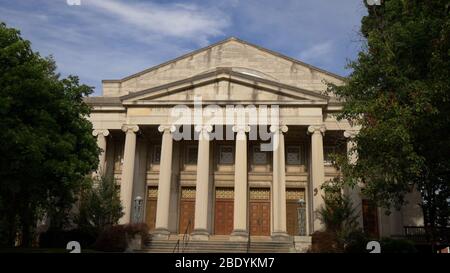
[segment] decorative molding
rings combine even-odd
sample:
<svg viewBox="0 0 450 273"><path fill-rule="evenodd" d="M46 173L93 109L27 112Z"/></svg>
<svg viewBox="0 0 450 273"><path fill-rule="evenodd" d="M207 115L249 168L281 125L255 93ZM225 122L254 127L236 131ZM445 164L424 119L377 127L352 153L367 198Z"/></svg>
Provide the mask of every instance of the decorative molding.
<svg viewBox="0 0 450 273"><path fill-rule="evenodd" d="M121 130L126 133L135 133L139 131L139 127L136 125L125 124L123 125L122 126Z"/></svg>
<svg viewBox="0 0 450 273"><path fill-rule="evenodd" d="M103 135L105 137L109 135L110 133L108 129L94 129L92 133L93 136Z"/></svg>
<svg viewBox="0 0 450 273"><path fill-rule="evenodd" d="M212 125L196 125L195 127L195 131L201 133L208 133L212 132L213 128Z"/></svg>
<svg viewBox="0 0 450 273"><path fill-rule="evenodd" d="M323 135L325 134L326 128L324 125L312 125L308 127L307 132L309 134L321 133Z"/></svg>
<svg viewBox="0 0 450 273"><path fill-rule="evenodd" d="M297 200L301 199L305 200L305 190L303 189L286 189L286 200L294 200L299 201Z"/></svg>
<svg viewBox="0 0 450 273"><path fill-rule="evenodd" d="M249 194L250 200L270 200L270 189L268 188L252 188L254 189L250 189L250 193Z"/></svg>
<svg viewBox="0 0 450 273"><path fill-rule="evenodd" d="M158 187L148 187L148 198L157 198L158 194Z"/></svg>
<svg viewBox="0 0 450 273"><path fill-rule="evenodd" d="M158 127L158 131L162 133L172 133L176 131L176 127L175 125L171 125L163 124Z"/></svg>
<svg viewBox="0 0 450 273"><path fill-rule="evenodd" d="M196 195L196 188L194 187L185 187L181 188L181 198L186 199L195 199Z"/></svg>
<svg viewBox="0 0 450 273"><path fill-rule="evenodd" d="M288 127L286 125L282 125L278 124L280 125L271 125L270 127L270 131L273 133L286 133L288 131Z"/></svg>
<svg viewBox="0 0 450 273"><path fill-rule="evenodd" d="M250 126L248 125L234 125L232 128L233 132L240 133L246 133L250 131Z"/></svg>
<svg viewBox="0 0 450 273"><path fill-rule="evenodd" d="M234 188L216 188L216 199L234 199Z"/></svg>

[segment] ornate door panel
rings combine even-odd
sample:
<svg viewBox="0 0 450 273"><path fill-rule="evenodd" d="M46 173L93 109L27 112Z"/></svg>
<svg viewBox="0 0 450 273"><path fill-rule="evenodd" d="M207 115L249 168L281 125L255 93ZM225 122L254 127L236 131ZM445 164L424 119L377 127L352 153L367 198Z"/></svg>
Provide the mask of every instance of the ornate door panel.
<svg viewBox="0 0 450 273"><path fill-rule="evenodd" d="M250 235L255 236L270 236L270 189L250 189L250 195L249 213L250 219L249 218L250 229Z"/></svg>
<svg viewBox="0 0 450 273"><path fill-rule="evenodd" d="M299 199L301 199L305 200L304 197L304 190L302 189L287 189L286 192L286 214L287 233L290 235L294 236L299 235Z"/></svg>
<svg viewBox="0 0 450 273"><path fill-rule="evenodd" d="M181 193L179 221L179 233L182 234L186 233L189 234L192 232L194 226L195 208L195 187L186 187L181 189Z"/></svg>
<svg viewBox="0 0 450 273"><path fill-rule="evenodd" d="M297 235L299 234L298 225L298 204L296 201L288 200L286 202L286 212L287 216L286 220L287 228L287 233L292 236Z"/></svg>
<svg viewBox="0 0 450 273"><path fill-rule="evenodd" d="M158 188L156 187L149 187L148 190L147 194L146 209L146 215L145 219L150 231L154 230L155 226L156 218L157 200Z"/></svg>
<svg viewBox="0 0 450 273"><path fill-rule="evenodd" d="M215 223L214 227L215 231L215 234L220 235L228 235L232 233L233 229L234 205L234 189L230 188L217 188L216 191L215 216Z"/></svg>
<svg viewBox="0 0 450 273"><path fill-rule="evenodd" d="M233 214L234 206L233 201L225 200L216 200L215 219L215 234L220 235L230 235L233 230Z"/></svg>

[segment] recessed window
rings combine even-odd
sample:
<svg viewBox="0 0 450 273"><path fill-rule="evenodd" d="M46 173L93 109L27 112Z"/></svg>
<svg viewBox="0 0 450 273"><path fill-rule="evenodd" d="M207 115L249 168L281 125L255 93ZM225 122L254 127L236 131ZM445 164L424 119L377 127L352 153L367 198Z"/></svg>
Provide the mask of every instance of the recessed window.
<svg viewBox="0 0 450 273"><path fill-rule="evenodd" d="M288 146L286 149L286 163L289 165L297 165L301 164L301 150L300 146Z"/></svg>
<svg viewBox="0 0 450 273"><path fill-rule="evenodd" d="M222 145L220 146L219 147L219 163L222 164L233 164L234 162L234 158L233 147L228 145Z"/></svg>
<svg viewBox="0 0 450 273"><path fill-rule="evenodd" d="M332 161L331 156L332 155L336 153L336 147L334 146L325 146L324 149L324 163L327 165L332 165Z"/></svg>
<svg viewBox="0 0 450 273"><path fill-rule="evenodd" d="M153 152L152 161L154 164L158 164L160 163L161 153L161 146L159 145L154 145L153 148Z"/></svg>
<svg viewBox="0 0 450 273"><path fill-rule="evenodd" d="M260 150L260 145L255 145L257 146L253 146L253 164L261 165L266 164L267 164L267 153L263 151Z"/></svg>
<svg viewBox="0 0 450 273"><path fill-rule="evenodd" d="M193 145L189 145L188 147L187 145L186 158L186 163L189 164L195 164L197 163L198 147L199 146Z"/></svg>

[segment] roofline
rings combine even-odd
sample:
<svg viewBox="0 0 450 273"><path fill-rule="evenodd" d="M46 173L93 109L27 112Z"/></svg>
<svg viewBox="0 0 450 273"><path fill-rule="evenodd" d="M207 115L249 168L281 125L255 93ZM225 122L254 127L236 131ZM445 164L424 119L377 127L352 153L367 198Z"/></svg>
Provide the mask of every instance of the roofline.
<svg viewBox="0 0 450 273"><path fill-rule="evenodd" d="M121 79L108 79L102 80L102 83L120 83L142 75L162 67L186 58L210 49L214 47L225 43L229 41L235 41L251 46L268 53L298 64L328 75L337 78L341 80L345 80L347 78L331 72L330 72L314 66L293 58L260 46L251 43L237 38L233 36L215 43L205 47L201 48L180 56L173 59L151 67Z"/></svg>
<svg viewBox="0 0 450 273"><path fill-rule="evenodd" d="M282 88L304 93L311 96L319 97L323 99L328 100L328 96L309 90L289 85L274 81L253 76L246 74L244 74L234 71L230 68L222 67L206 73L193 76L192 77L173 82L158 86L125 95L119 97L122 102L129 99L141 96L142 95L158 91L178 85L185 83L193 82L193 81L212 76L216 76L222 73L228 74L232 76L237 76L254 81L268 84Z"/></svg>

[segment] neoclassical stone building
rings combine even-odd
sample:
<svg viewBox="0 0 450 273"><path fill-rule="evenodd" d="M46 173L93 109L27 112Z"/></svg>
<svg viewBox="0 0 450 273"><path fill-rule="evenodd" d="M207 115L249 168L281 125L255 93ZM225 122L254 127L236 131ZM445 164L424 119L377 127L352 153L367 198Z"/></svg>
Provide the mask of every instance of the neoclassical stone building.
<svg viewBox="0 0 450 273"><path fill-rule="evenodd" d="M156 238L167 238L169 234L191 234L192 240L207 240L215 236L232 240L244 240L250 235L269 239L304 238L323 227L315 212L323 203L320 185L339 174L328 161L330 153L345 153L352 144L351 138L358 131L347 122L335 120L334 115L341 110L341 103L333 96L324 95L325 82L343 84L342 77L277 53L235 38L230 38L119 80L103 80L103 96L86 98L93 109L90 117L99 146L104 151L100 157L100 171L113 175L119 185L125 214L120 222L146 221ZM360 215L361 226L368 232L378 236L400 235L404 225L423 225L417 200L412 194L408 206L387 216L381 209L371 206L357 190L348 190ZM144 202L137 206L140 197ZM225 118L229 113L232 118Z"/></svg>

